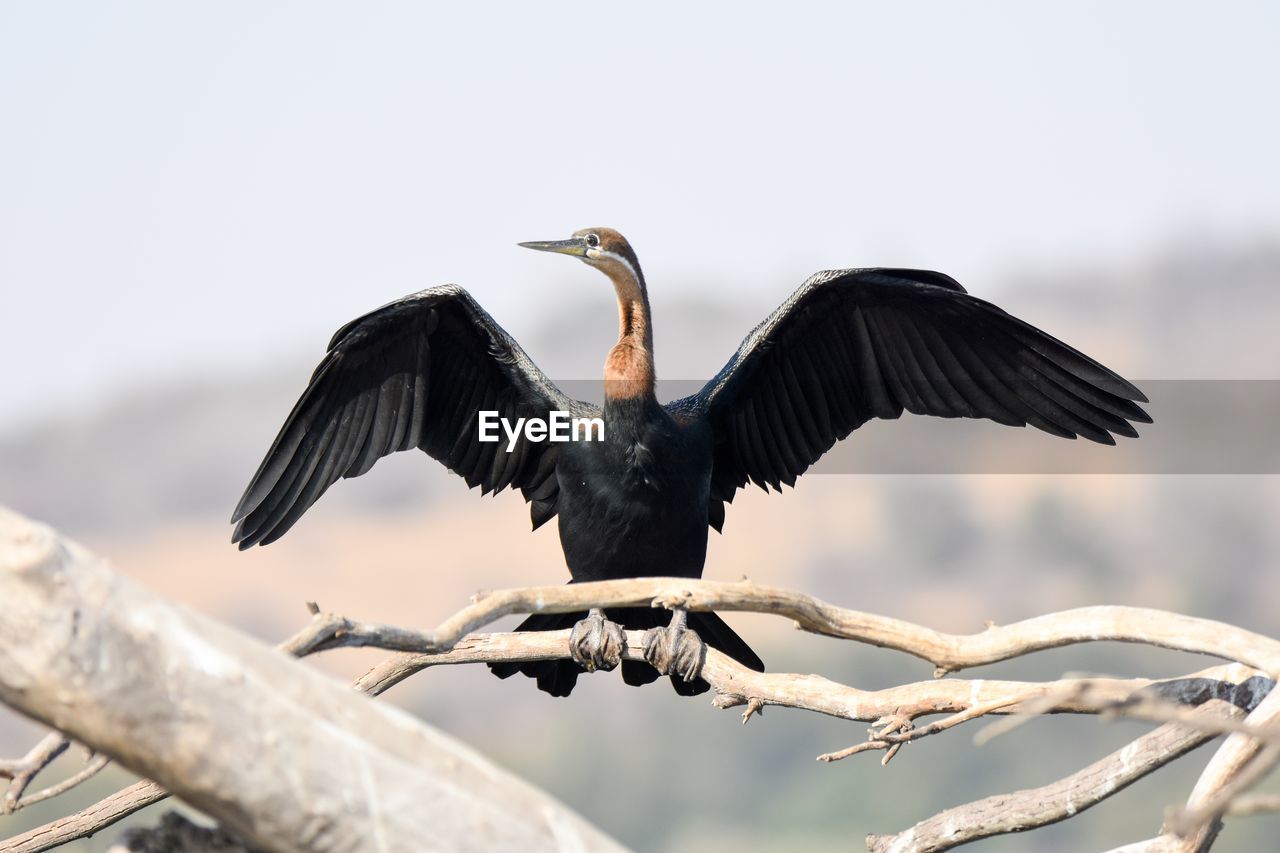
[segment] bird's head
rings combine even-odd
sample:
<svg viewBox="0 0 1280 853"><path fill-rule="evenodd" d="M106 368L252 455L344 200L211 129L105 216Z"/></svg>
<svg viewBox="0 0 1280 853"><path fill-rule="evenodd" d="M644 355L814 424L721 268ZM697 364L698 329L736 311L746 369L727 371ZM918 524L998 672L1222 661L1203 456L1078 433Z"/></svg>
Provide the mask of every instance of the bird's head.
<svg viewBox="0 0 1280 853"><path fill-rule="evenodd" d="M522 242L520 246L540 251L553 252L577 257L585 263L602 271L613 281L620 291L629 284L644 291L644 280L637 257L624 236L614 229L603 227L581 229L573 233L571 237L563 240Z"/></svg>

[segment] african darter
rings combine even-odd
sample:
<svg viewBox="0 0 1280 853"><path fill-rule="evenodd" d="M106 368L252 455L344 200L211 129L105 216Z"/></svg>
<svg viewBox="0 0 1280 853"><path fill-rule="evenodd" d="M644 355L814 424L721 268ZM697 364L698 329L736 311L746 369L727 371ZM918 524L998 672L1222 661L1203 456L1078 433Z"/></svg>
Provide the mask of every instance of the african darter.
<svg viewBox="0 0 1280 853"><path fill-rule="evenodd" d="M358 477L391 452L419 448L486 494L516 487L530 504L534 529L558 516L560 539L573 582L655 575L699 578L704 564L709 526L719 531L736 490L751 482L766 490L793 482L838 441L872 418L896 419L904 412L945 417L984 418L1015 427L1029 424L1056 436L1114 444L1113 434L1136 437L1130 422L1151 422L1136 402L1146 399L1133 384L1071 347L971 294L950 277L935 271L879 268L817 272L749 334L722 370L696 394L664 404L656 399L652 326L646 284L636 255L621 233L592 227L561 241L522 243L527 248L573 256L607 275L617 295L621 331L604 364L604 408L568 398L535 366L520 346L461 288L451 284L420 291L358 318L340 328L234 512L234 539L242 549L279 539L338 477ZM764 668L752 650L714 613L634 609L530 616L516 630L553 630L571 627L571 660L491 665L500 678L521 670L552 695L568 695L581 671L616 667L624 640L620 627L646 629L645 662L621 661L627 684L651 683L662 669L682 695L708 688L696 675L704 640L754 670ZM509 422L559 412L604 419L603 441L549 442L520 435L513 445L479 441L479 412L495 411Z"/></svg>

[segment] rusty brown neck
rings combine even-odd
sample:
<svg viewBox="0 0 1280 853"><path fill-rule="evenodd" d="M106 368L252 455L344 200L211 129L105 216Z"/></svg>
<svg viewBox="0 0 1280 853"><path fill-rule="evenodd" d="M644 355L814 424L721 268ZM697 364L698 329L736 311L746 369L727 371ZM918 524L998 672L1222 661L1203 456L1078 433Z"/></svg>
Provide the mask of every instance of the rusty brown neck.
<svg viewBox="0 0 1280 853"><path fill-rule="evenodd" d="M654 395L655 379L653 356L653 343L649 304L643 283L627 266L615 263L601 268L613 281L618 301L620 330L618 342L611 348L605 363L605 399L622 400Z"/></svg>

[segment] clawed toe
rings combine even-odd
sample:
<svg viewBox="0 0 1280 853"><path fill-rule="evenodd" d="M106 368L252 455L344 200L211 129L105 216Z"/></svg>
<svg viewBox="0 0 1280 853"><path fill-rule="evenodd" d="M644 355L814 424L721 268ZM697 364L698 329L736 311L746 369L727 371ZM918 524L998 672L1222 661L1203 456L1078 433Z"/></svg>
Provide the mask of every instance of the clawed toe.
<svg viewBox="0 0 1280 853"><path fill-rule="evenodd" d="M569 641L571 658L589 672L597 670L610 671L620 664L625 644L625 636L620 625L607 620L601 609L592 609L587 617L574 625Z"/></svg>
<svg viewBox="0 0 1280 853"><path fill-rule="evenodd" d="M686 682L694 681L700 673L705 653L705 644L697 634L686 627L687 615L684 610L673 610L671 623L667 627L650 629L644 634L644 658L661 673L679 677Z"/></svg>

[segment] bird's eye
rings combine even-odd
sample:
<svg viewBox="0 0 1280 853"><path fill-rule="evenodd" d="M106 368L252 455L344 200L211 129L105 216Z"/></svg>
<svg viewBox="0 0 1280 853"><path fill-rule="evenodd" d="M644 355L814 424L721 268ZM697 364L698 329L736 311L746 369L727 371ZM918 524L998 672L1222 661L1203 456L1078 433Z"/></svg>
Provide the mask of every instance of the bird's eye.
<svg viewBox="0 0 1280 853"><path fill-rule="evenodd" d="M585 239L588 246L594 248L600 246L600 241L598 235L592 233L587 235Z"/></svg>

